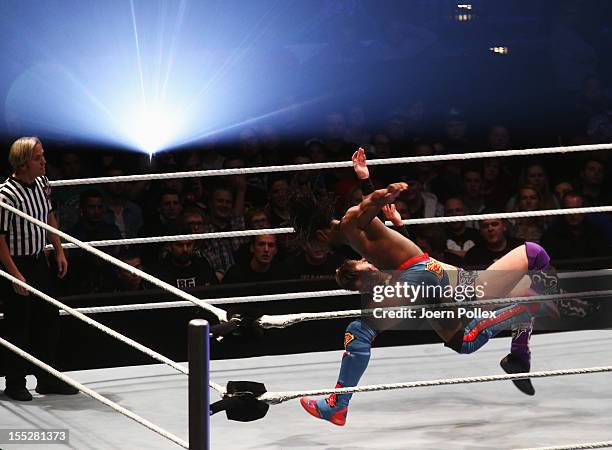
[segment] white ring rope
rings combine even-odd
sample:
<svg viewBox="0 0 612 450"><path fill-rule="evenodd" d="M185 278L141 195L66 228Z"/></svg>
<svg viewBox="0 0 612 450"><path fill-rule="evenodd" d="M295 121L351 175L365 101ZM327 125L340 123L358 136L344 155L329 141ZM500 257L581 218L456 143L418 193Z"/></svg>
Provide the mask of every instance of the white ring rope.
<svg viewBox="0 0 612 450"><path fill-rule="evenodd" d="M592 291L546 295L538 295L534 296L478 300L466 302L446 302L426 305L414 304L392 308L413 309L440 309L452 307L469 307L511 304L530 303L541 301L551 301L566 299L574 299L578 297L588 297L611 296L612 290L603 290L601 291ZM257 324L263 328L283 328L306 321L362 317L373 310L367 310L360 309L356 310L350 310L315 313L303 313L279 315L263 315L257 320Z"/></svg>
<svg viewBox="0 0 612 450"><path fill-rule="evenodd" d="M189 301L215 315L221 321L227 321L227 316L226 311L208 304L205 302L167 283L140 270L77 239L33 217L26 214L10 205L0 201L0 207L4 207L15 214L76 245L80 248L89 252L118 267L142 278L150 283L170 292L183 299Z"/></svg>
<svg viewBox="0 0 612 450"><path fill-rule="evenodd" d="M582 368L522 373L502 375L496 375L443 379L398 383L360 386L341 388L329 388L299 391L290 391L266 392L257 398L269 404L279 404L296 398L334 394L342 394L364 392L371 392L424 387L466 384L510 380L514 380L528 378L541 378L559 376L591 374L595 373L612 372L612 366Z"/></svg>
<svg viewBox="0 0 612 450"><path fill-rule="evenodd" d="M215 176L239 175L248 174L280 172L344 168L352 167L352 161L283 165L260 167L237 168L166 173L131 175L50 181L51 186L65 186L87 184L93 184L155 180ZM612 149L612 144L593 144L589 145L510 150L466 153L456 154L374 159L368 161L368 166L398 164L441 161L461 160L515 156L528 156L559 153L570 153L591 151L608 150Z"/></svg>
<svg viewBox="0 0 612 450"><path fill-rule="evenodd" d="M258 229L221 232L200 233L151 237L131 238L93 241L86 242L93 247L100 247L120 245L124 245L147 244L163 242L215 239L274 234L287 234L294 233L295 229L287 227L287 228ZM77 245L63 243L62 248L77 248ZM53 249L52 245L47 245L46 248Z"/></svg>
<svg viewBox="0 0 612 450"><path fill-rule="evenodd" d="M52 297L7 273L0 269L0 276L24 288L35 295L62 310L64 314L73 316L78 319L137 350L156 360L169 366L181 373L185 375L189 374L188 368L182 366L176 362L108 327L88 317L82 313L60 302ZM209 386L223 396L226 391L223 387L211 381Z"/></svg>
<svg viewBox="0 0 612 450"><path fill-rule="evenodd" d="M0 344L17 354L31 363L43 369L67 384L78 389L80 391L108 406L117 412L131 419L169 440L184 448L189 449L189 444L185 441L125 408L92 390L60 372L2 338L0 338Z"/></svg>
<svg viewBox="0 0 612 450"><path fill-rule="evenodd" d="M209 304L231 304L250 303L268 301L276 301L300 299L317 298L335 296L359 295L358 292L340 289L335 290L321 291L299 292L277 294L229 297L205 300ZM137 304L95 307L77 308L75 309L84 314L88 314L131 311L189 307L194 305L190 302L179 301L175 302L164 302Z"/></svg>
<svg viewBox="0 0 612 450"><path fill-rule="evenodd" d="M455 216L435 217L403 220L403 224L410 225L442 223L502 219L540 217L561 215L578 214L599 213L612 212L612 205L608 206L572 208L529 211L524 211L501 213L495 213ZM388 225L391 225L391 222L384 222Z"/></svg>
<svg viewBox="0 0 612 450"><path fill-rule="evenodd" d="M234 304L275 301L294 300L339 296L359 295L358 292L339 289L334 290L313 291L305 292L298 292L279 294L265 294L250 296L241 296L212 299L208 299L206 303L213 304ZM194 306L193 303L185 301L174 301L172 302L155 302L135 304L117 305L75 308L75 310L85 314L89 314L151 310L190 307ZM608 276L612 275L612 269L602 269L596 270L557 273L558 279L571 279L591 277Z"/></svg>
<svg viewBox="0 0 612 450"><path fill-rule="evenodd" d="M577 444L573 444L558 446L546 447L526 448L520 450L583 450L594 449L607 448L612 447L612 441L600 441L602 442L597 442Z"/></svg>
<svg viewBox="0 0 612 450"><path fill-rule="evenodd" d="M593 277L608 276L612 275L612 269L599 269L595 270L580 271L568 272L563 272L558 274L558 279L567 279L584 278Z"/></svg>
<svg viewBox="0 0 612 450"><path fill-rule="evenodd" d="M436 217L413 219L408 219L401 221L406 225L411 225L458 222L503 219L538 217L577 214L599 213L612 212L612 205L610 206L588 207L531 211L525 211L502 213L476 214L472 215ZM153 243L179 241L213 239L243 237L270 234L290 234L295 232L295 228L289 227L278 228L239 230L224 232L217 232L151 237L107 240L90 241L86 243L93 247L99 247L119 245L148 244ZM76 248L80 245L72 244L61 244L65 248ZM386 221L386 225L391 226L392 222ZM52 249L52 245L47 245L47 249Z"/></svg>

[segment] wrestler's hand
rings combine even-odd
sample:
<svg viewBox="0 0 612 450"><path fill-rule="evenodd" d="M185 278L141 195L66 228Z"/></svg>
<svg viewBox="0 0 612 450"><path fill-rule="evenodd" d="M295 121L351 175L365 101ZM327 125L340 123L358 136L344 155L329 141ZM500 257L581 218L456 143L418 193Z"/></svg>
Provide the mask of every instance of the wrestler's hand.
<svg viewBox="0 0 612 450"><path fill-rule="evenodd" d="M398 227L403 225L402 218L400 214L396 209L395 204L388 204L383 207L382 210L386 218L391 221L393 225Z"/></svg>
<svg viewBox="0 0 612 450"><path fill-rule="evenodd" d="M353 167L358 179L363 180L369 178L369 170L366 164L366 157L364 149L360 147L352 156Z"/></svg>
<svg viewBox="0 0 612 450"><path fill-rule="evenodd" d="M385 204L393 203L398 196L399 196L401 192L407 190L409 187L407 183L400 182L391 184L387 187L387 192L384 197Z"/></svg>

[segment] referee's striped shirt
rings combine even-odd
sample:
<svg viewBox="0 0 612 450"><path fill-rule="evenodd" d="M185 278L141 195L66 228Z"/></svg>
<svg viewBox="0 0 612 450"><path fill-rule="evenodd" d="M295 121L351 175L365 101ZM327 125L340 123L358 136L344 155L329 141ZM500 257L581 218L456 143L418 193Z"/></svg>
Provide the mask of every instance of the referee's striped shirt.
<svg viewBox="0 0 612 450"><path fill-rule="evenodd" d="M52 211L50 186L47 177L43 176L35 179L34 183L29 185L13 177L8 178L0 187L0 201L9 205L47 224L48 215ZM35 255L42 251L46 243L46 230L0 206L0 233L5 235L11 256L22 256Z"/></svg>

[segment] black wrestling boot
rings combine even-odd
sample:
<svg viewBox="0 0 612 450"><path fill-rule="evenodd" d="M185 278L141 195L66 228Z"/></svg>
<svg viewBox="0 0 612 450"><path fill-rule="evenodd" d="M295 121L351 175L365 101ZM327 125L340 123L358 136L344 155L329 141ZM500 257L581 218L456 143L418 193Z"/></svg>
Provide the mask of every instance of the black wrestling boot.
<svg viewBox="0 0 612 450"><path fill-rule="evenodd" d="M49 394L68 395L75 395L79 393L78 389L70 385L58 380L58 381L49 382L47 381L42 382L38 382L35 390L38 394L45 395Z"/></svg>
<svg viewBox="0 0 612 450"><path fill-rule="evenodd" d="M500 365L505 372L509 374L529 372L530 367L514 355L511 353L501 360ZM535 395L535 390L529 378L524 379L512 380L514 384L519 390L527 395L531 396Z"/></svg>
<svg viewBox="0 0 612 450"><path fill-rule="evenodd" d="M8 397L14 400L23 402L28 401L32 401L33 398L29 391L24 387L19 388L6 388L3 393Z"/></svg>

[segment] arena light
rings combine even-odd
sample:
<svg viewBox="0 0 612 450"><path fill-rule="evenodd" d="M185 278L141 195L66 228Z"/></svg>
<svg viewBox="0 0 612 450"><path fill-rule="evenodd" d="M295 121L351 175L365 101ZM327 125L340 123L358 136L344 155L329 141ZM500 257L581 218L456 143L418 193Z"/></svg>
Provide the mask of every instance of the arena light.
<svg viewBox="0 0 612 450"><path fill-rule="evenodd" d="M124 120L124 132L126 139L132 143L134 147L151 155L172 145L177 138L181 135L181 125L183 122L178 112L169 110L158 106L152 107L141 107L135 110L133 113L127 114Z"/></svg>
<svg viewBox="0 0 612 450"><path fill-rule="evenodd" d="M281 36L267 33L274 24L282 21L290 8L275 1L254 3L237 11L230 4L216 16L210 14L208 2L153 0L127 0L107 9L101 3L64 0L54 8L41 8L38 2L5 2L0 7L6 33L12 33L15 38L0 40L0 64L14 71L0 71L0 86L8 86L4 112L6 128L11 135L36 135L119 146L150 154L183 145L189 145L221 130L235 130L235 124L255 123L257 118L280 122L284 118L273 113L283 108L288 92L298 96L302 81L293 73L270 69L269 50Z"/></svg>
<svg viewBox="0 0 612 450"><path fill-rule="evenodd" d="M470 21L475 17L472 13L472 4L467 4L457 4L454 19L459 22L466 22Z"/></svg>
<svg viewBox="0 0 612 450"><path fill-rule="evenodd" d="M495 54L505 55L509 53L509 51L508 47L504 46L496 46L494 47L490 47L489 50Z"/></svg>

